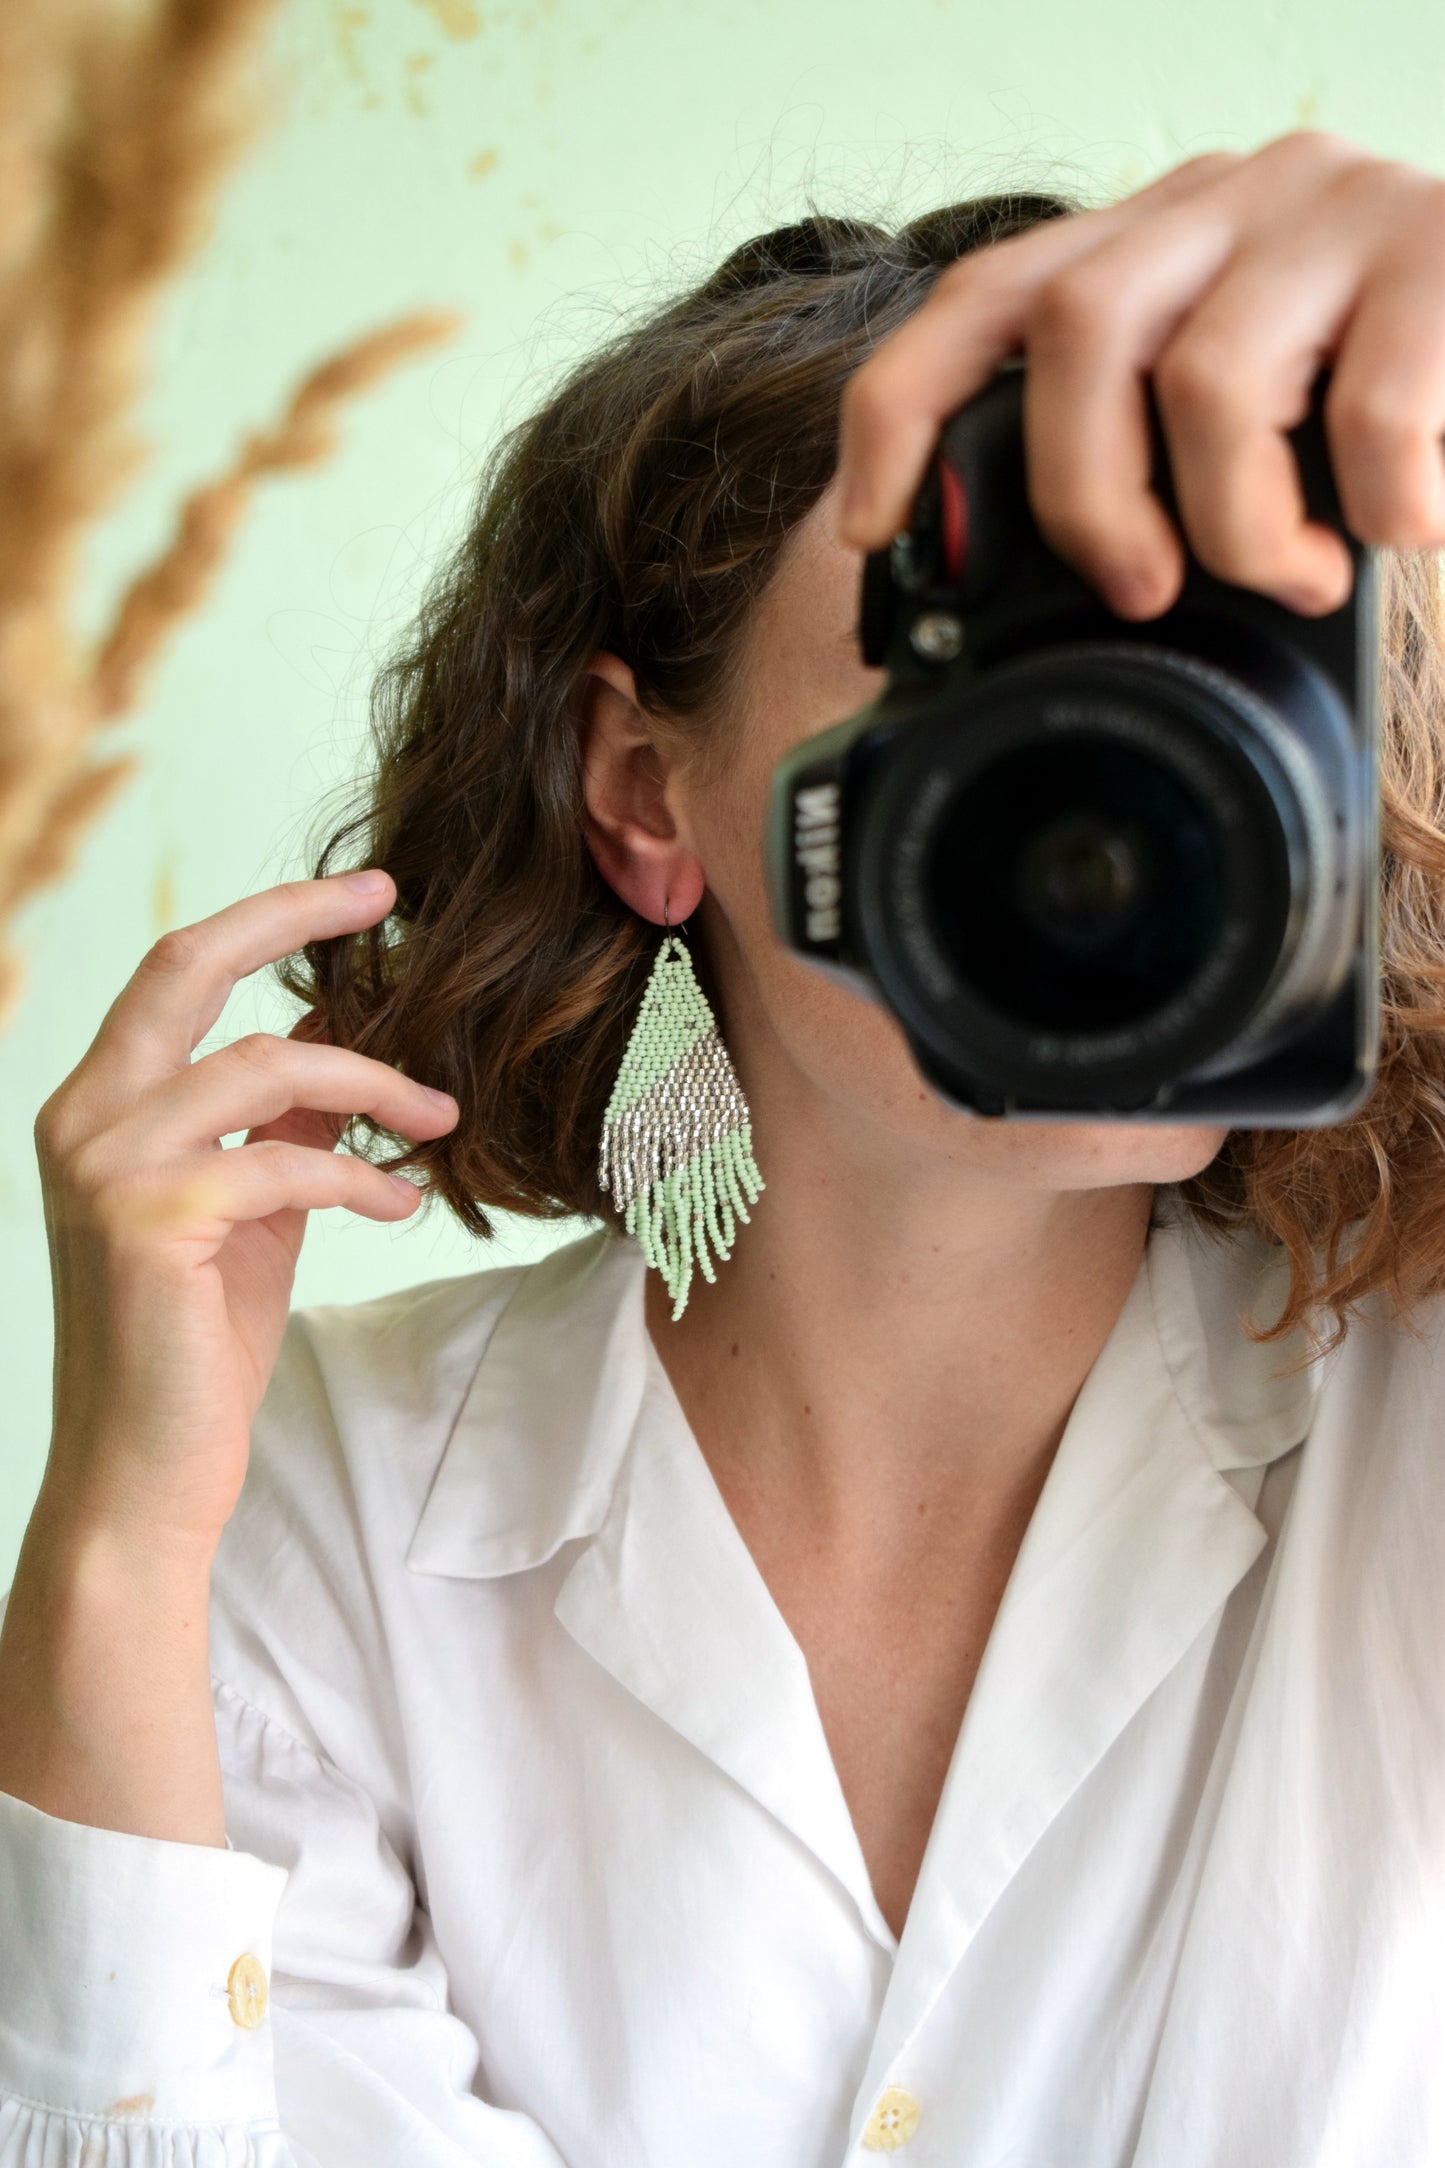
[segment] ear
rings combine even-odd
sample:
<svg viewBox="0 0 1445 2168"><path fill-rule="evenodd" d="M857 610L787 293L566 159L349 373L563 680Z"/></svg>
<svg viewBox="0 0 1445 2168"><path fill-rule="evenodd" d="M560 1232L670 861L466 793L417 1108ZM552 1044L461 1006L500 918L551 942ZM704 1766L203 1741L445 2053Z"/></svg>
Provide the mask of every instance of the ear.
<svg viewBox="0 0 1445 2168"><path fill-rule="evenodd" d="M678 817L676 778L637 701L632 669L611 652L601 651L590 662L582 686L580 724L587 844L600 874L637 914L661 926L665 916L675 928L695 910L707 884L702 866Z"/></svg>

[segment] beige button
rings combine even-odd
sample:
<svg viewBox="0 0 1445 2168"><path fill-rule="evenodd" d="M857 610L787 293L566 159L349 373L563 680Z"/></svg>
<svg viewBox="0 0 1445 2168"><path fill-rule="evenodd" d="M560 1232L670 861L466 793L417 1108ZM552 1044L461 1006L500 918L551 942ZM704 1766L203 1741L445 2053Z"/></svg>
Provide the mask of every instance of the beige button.
<svg viewBox="0 0 1445 2168"><path fill-rule="evenodd" d="M254 2029L265 2019L268 2005L268 1991L266 1973L259 1960L252 1953L245 1953L234 1962L228 1978L228 1999L230 2012L235 2023L245 2029Z"/></svg>
<svg viewBox="0 0 1445 2168"><path fill-rule="evenodd" d="M894 2151L906 2144L917 2128L920 2111L917 2101L903 2088L895 2086L889 2088L880 2096L862 2136L862 2144L870 2150Z"/></svg>

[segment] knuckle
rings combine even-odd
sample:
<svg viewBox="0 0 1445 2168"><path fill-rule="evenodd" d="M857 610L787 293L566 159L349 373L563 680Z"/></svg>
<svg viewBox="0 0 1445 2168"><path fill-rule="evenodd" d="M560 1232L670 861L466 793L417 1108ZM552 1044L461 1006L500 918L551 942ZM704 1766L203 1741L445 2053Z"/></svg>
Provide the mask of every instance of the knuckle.
<svg viewBox="0 0 1445 2168"><path fill-rule="evenodd" d="M170 929L161 935L146 954L144 964L152 973L166 978L182 975L192 970L200 960L203 950L202 940L194 925Z"/></svg>
<svg viewBox="0 0 1445 2168"><path fill-rule="evenodd" d="M1248 391L1230 365L1231 358L1221 341L1197 335L1176 341L1159 356L1152 374L1156 393L1166 412L1185 422L1222 419L1248 408Z"/></svg>
<svg viewBox="0 0 1445 2168"><path fill-rule="evenodd" d="M88 1203L97 1204L103 1199L112 1181L113 1169L111 1155L99 1137L89 1137L78 1143L67 1159L65 1168L66 1184L73 1194Z"/></svg>
<svg viewBox="0 0 1445 2168"><path fill-rule="evenodd" d="M1423 446L1430 434L1378 380L1331 393L1326 406L1327 429L1335 442L1366 453L1399 452Z"/></svg>
<svg viewBox="0 0 1445 2168"><path fill-rule="evenodd" d="M930 305L941 298L952 311L992 313L1016 289L1020 275L1019 245L1031 238L1027 232L984 243L950 260L937 275L930 296Z"/></svg>
<svg viewBox="0 0 1445 2168"><path fill-rule="evenodd" d="M270 1076L285 1064L284 1044L272 1035L256 1030L230 1043L226 1051L238 1064Z"/></svg>
<svg viewBox="0 0 1445 2168"><path fill-rule="evenodd" d="M982 282L997 273L999 260L997 250L1001 244L984 243L949 259L939 272L935 284L935 291L941 288L949 291L974 289Z"/></svg>
<svg viewBox="0 0 1445 2168"><path fill-rule="evenodd" d="M1332 211L1349 210L1362 203L1368 204L1379 200L1382 188L1389 188L1392 193L1411 180L1411 169L1401 162L1376 156L1336 137L1337 154L1330 162L1333 169L1326 183L1326 201Z"/></svg>
<svg viewBox="0 0 1445 2168"><path fill-rule="evenodd" d="M1029 307L1029 343L1073 348L1096 337L1118 292L1117 281L1096 269L1087 259L1061 269L1040 284Z"/></svg>
<svg viewBox="0 0 1445 2168"><path fill-rule="evenodd" d="M75 1134L75 1123L65 1098L53 1093L38 1110L33 1127L33 1139L38 1154L45 1160L60 1161L65 1157Z"/></svg>
<svg viewBox="0 0 1445 2168"><path fill-rule="evenodd" d="M1264 145L1256 155L1263 164L1292 168L1353 164L1367 157L1360 145L1334 131L1318 127L1306 126L1287 131Z"/></svg>
<svg viewBox="0 0 1445 2168"><path fill-rule="evenodd" d="M1194 154L1170 170L1173 176L1188 176L1202 180L1212 173L1220 174L1237 169L1245 161L1245 154L1225 149L1217 149Z"/></svg>
<svg viewBox="0 0 1445 2168"><path fill-rule="evenodd" d="M289 1184L295 1184L311 1164L310 1156L303 1147L284 1139L266 1139L254 1145L242 1147L242 1150L264 1155L264 1163L274 1176Z"/></svg>

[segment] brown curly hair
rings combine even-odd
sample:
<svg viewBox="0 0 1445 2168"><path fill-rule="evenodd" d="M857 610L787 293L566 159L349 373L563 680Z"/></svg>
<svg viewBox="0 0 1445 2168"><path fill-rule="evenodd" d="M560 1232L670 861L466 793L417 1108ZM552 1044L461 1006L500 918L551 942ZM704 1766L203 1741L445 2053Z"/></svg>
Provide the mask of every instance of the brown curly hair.
<svg viewBox="0 0 1445 2168"><path fill-rule="evenodd" d="M282 985L315 1013L307 1029L452 1091L461 1115L450 1135L411 1147L361 1114L346 1129L354 1149L384 1140L473 1235L490 1237L489 1207L547 1220L582 1215L620 1223L596 1176L602 1117L658 939L598 874L584 840L578 704L586 663L604 648L630 663L644 709L705 764L725 756L749 616L789 533L816 503L836 469L841 387L870 350L918 307L953 258L1082 207L1056 194L1003 193L951 205L893 231L863 220L811 216L740 246L701 284L615 333L497 445L483 470L474 517L373 691L374 769L313 863L316 876L376 863L394 876L397 902L381 926L308 946L276 967ZM1289 1296L1273 1326L1244 1328L1260 1342L1303 1328L1316 1354L1343 1340L1353 1306L1383 1286L1399 1319L1445 1288L1445 605L1439 553L1381 551L1382 1053L1366 1105L1338 1126L1233 1131L1207 1168L1171 1188L1192 1221L1222 1239L1246 1225L1289 1253ZM720 1008L700 943L693 954L706 991ZM1328 1309L1335 1331L1322 1340L1311 1319Z"/></svg>

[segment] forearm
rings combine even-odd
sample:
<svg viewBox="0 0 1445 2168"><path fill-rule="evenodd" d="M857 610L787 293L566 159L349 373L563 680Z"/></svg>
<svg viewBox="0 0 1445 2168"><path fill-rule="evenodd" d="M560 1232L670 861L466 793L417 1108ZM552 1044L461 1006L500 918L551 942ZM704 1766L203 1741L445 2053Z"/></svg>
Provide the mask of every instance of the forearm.
<svg viewBox="0 0 1445 2168"><path fill-rule="evenodd" d="M162 1548L51 1509L42 1498L26 1532L0 1636L0 1789L60 1819L142 1836L224 1847L224 1803L210 1683L208 1630L210 1553Z"/></svg>

